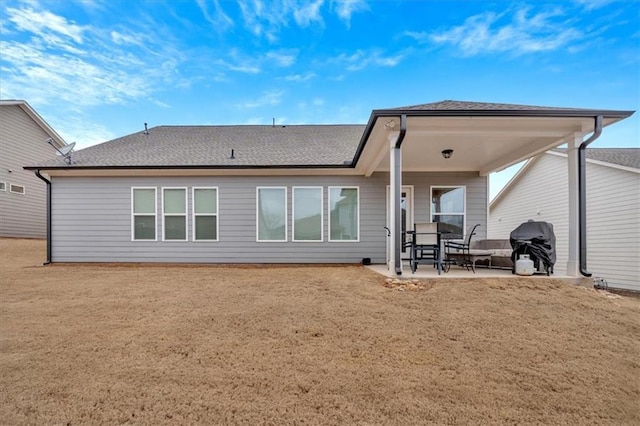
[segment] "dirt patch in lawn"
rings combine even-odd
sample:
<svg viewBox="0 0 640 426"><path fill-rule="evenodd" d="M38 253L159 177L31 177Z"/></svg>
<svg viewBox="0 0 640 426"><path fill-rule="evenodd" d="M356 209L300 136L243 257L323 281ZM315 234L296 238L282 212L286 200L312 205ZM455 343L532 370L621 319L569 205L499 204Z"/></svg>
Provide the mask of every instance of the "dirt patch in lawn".
<svg viewBox="0 0 640 426"><path fill-rule="evenodd" d="M639 424L640 415L640 300L573 286L550 279L521 278L420 281L402 291L363 267L263 268L41 265L46 245L41 241L0 239L0 419L7 424L143 423L148 424L453 424L514 423L575 424Z"/></svg>

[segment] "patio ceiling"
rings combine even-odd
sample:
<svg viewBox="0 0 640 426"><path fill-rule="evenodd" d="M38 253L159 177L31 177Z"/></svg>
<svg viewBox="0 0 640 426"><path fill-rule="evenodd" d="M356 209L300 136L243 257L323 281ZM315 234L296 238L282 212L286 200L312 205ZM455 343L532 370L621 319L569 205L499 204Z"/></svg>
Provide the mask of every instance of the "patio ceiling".
<svg viewBox="0 0 640 426"><path fill-rule="evenodd" d="M491 116L487 110L480 116L469 115L455 116L412 116L410 111L407 118L407 129L402 148L402 168L404 172L417 171L477 171L481 176L497 171L560 145L574 138L576 133L584 135L591 133L594 127L594 118L586 116L576 117L518 116ZM370 133L365 134L364 147L356 167L362 173L368 176L375 172L388 172L390 143L400 131L400 116L386 115L375 116L375 111L370 121ZM445 148L454 150L451 159L444 159L441 153ZM619 117L604 117L603 121L604 126L617 122Z"/></svg>

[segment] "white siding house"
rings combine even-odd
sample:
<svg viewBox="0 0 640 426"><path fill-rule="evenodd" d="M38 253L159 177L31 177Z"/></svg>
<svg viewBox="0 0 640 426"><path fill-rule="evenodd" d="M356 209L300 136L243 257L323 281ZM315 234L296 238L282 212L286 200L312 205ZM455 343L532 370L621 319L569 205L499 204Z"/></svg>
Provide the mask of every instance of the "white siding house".
<svg viewBox="0 0 640 426"><path fill-rule="evenodd" d="M66 143L32 108L27 102L18 100L1 100L0 105L0 237L11 237L45 238L46 234L46 188L44 182L37 178L32 171L23 170L23 166L51 158L56 152L54 148L46 142L50 137L55 145L61 148Z"/></svg>
<svg viewBox="0 0 640 426"><path fill-rule="evenodd" d="M640 291L640 149L597 149L587 149L587 250L588 270L595 277L603 277L611 287ZM508 238L511 231L521 223L530 219L553 223L557 241L557 271L565 271L568 259L568 187L567 182L568 164L566 152L559 150L544 153L526 163L520 171L490 203L489 228L490 238Z"/></svg>

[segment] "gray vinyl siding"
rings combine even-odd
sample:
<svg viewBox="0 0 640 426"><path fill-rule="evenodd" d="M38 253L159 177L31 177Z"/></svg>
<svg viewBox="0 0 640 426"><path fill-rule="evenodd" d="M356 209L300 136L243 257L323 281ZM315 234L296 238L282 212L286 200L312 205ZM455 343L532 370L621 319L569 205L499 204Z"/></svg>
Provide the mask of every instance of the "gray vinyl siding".
<svg viewBox="0 0 640 426"><path fill-rule="evenodd" d="M592 163L587 161L587 268L594 276L605 278L609 286L640 291L640 205L640 174ZM508 238L510 231L527 219L544 220L553 224L557 240L557 256L556 271L565 273L568 259L568 165L566 157L546 154L529 169L490 211L491 238Z"/></svg>
<svg viewBox="0 0 640 426"><path fill-rule="evenodd" d="M357 263L367 256L375 263L384 263L386 258L386 188L389 183L388 173L377 173L369 178L354 176L283 176L235 177L54 177L52 181L52 256L54 262L160 262L213 263ZM429 213L429 187L433 185L465 185L467 189L467 209L469 220L486 225L487 198L486 179L473 173L407 173L402 184L414 185L416 220L427 221ZM292 242L291 227L292 186L322 186L324 202L323 242ZM328 242L328 190L330 186L359 186L360 214L360 242ZM288 229L287 242L256 242L256 190L258 186L287 186L288 203L287 225ZM163 187L188 187L188 242L162 241L160 193ZM219 194L219 242L192 241L192 191L193 187L217 187ZM156 187L158 191L157 204L157 241L131 241L131 187Z"/></svg>
<svg viewBox="0 0 640 426"><path fill-rule="evenodd" d="M32 171L22 170L24 166L55 157L55 150L45 142L50 136L17 105L2 105L0 109L0 182L6 183L6 191L0 191L0 237L15 237L44 238L46 234L46 187L43 181L36 177ZM9 192L11 184L24 186L25 190L24 195Z"/></svg>

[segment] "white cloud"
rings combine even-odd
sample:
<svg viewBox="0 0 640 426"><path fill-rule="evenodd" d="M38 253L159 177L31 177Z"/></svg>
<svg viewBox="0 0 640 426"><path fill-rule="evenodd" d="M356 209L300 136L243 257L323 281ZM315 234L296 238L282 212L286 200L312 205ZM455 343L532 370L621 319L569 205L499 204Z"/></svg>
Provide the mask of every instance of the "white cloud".
<svg viewBox="0 0 640 426"><path fill-rule="evenodd" d="M378 50L365 51L360 49L349 55L342 54L335 58L330 60L332 62L344 64L348 71L358 71L366 68L369 66L390 67L394 67L400 63L404 57L404 54L400 54L393 56L385 56Z"/></svg>
<svg viewBox="0 0 640 426"><path fill-rule="evenodd" d="M196 0L196 2L206 20L217 30L225 30L233 26L234 24L233 20L226 14L220 5L218 0ZM213 6L213 11L210 11L208 5L210 2Z"/></svg>
<svg viewBox="0 0 640 426"><path fill-rule="evenodd" d="M44 36L53 32L67 37L71 39L76 43L81 44L83 41L83 33L89 28L81 26L69 21L65 18L47 11L41 12L37 12L30 8L21 9L11 8L7 8L6 11L9 20L15 24L18 30L30 32L37 36Z"/></svg>
<svg viewBox="0 0 640 426"><path fill-rule="evenodd" d="M131 100L148 99L167 84L178 86L186 84L177 70L182 57L179 50L173 47L170 37L154 35L154 29L139 25L139 33L75 24L62 17L45 10L37 11L30 6L23 9L7 8L5 26L13 35L0 42L2 77L0 96L24 98L35 104L46 105L65 105L66 109L107 104L120 104Z"/></svg>
<svg viewBox="0 0 640 426"><path fill-rule="evenodd" d="M268 91L263 93L261 97L236 105L237 107L242 108L250 109L257 108L264 106L274 106L280 104L283 96L283 91Z"/></svg>
<svg viewBox="0 0 640 426"><path fill-rule="evenodd" d="M316 74L312 72L308 72L304 74L295 74L284 77L285 81L300 82L305 82L310 80L316 77Z"/></svg>
<svg viewBox="0 0 640 426"><path fill-rule="evenodd" d="M335 5L335 11L339 18L345 22L348 28L350 25L351 17L354 13L368 11L369 8L365 0L334 0L333 2Z"/></svg>
<svg viewBox="0 0 640 426"><path fill-rule="evenodd" d="M320 8L325 0L316 0L300 7L294 9L293 12L294 18L297 24L301 27L306 27L315 22L322 24L323 20L320 12Z"/></svg>
<svg viewBox="0 0 640 426"><path fill-rule="evenodd" d="M517 54L554 50L566 46L582 37L581 32L567 23L562 11L558 9L530 15L530 8L521 8L512 13L508 12L497 14L489 12L469 17L462 25L429 35L429 41L438 44L450 44L455 46L465 55L474 55L484 52L511 52ZM418 39L423 34L405 32L405 34Z"/></svg>
<svg viewBox="0 0 640 426"><path fill-rule="evenodd" d="M271 51L266 54L266 58L276 63L277 66L284 67L288 67L294 64L297 58L298 49L284 49L277 51Z"/></svg>
<svg viewBox="0 0 640 426"><path fill-rule="evenodd" d="M601 8L613 2L615 0L574 0L574 2L581 6L586 10L592 10Z"/></svg>

